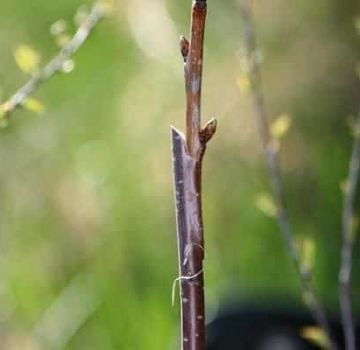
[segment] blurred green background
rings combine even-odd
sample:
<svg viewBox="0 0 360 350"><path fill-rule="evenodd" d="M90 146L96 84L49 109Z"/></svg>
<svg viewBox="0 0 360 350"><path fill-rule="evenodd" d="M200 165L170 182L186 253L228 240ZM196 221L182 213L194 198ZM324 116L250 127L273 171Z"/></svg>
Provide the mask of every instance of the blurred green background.
<svg viewBox="0 0 360 350"><path fill-rule="evenodd" d="M73 349L177 349L179 333L179 306L171 307L171 288L177 273L177 252L173 202L169 128L171 124L184 129L184 96L182 62L177 46L179 35L188 33L190 0L119 0L111 17L101 22L75 58L74 72L56 76L34 95L46 105L46 112L39 116L27 110L17 110L7 127L0 130L0 328L1 350ZM314 240L316 245L315 264L316 285L328 309L338 310L337 279L340 250L341 181L345 179L352 140L348 125L359 104L359 86L355 68L360 51L354 20L360 13L358 0L324 0L310 1L260 0L255 2L256 21L262 55L266 97L271 118L287 112L292 118L292 127L281 142L281 163L287 203L296 235ZM204 214L206 237L206 298L209 319L225 300L248 298L261 301L277 298L301 301L299 284L288 258L275 221L263 214L255 204L259 194L270 192L269 180L262 156L250 95L238 87L241 70L242 27L237 0L209 1L204 70L203 121L215 116L218 120L218 133L209 146L204 166ZM13 53L18 44L27 44L40 53L44 63L59 51L49 31L50 25L60 19L67 20L70 34L75 31L74 16L81 5L90 5L91 1L2 0L0 15L0 83L2 99L6 99L29 78L15 64ZM360 255L355 252L354 299L358 309Z"/></svg>

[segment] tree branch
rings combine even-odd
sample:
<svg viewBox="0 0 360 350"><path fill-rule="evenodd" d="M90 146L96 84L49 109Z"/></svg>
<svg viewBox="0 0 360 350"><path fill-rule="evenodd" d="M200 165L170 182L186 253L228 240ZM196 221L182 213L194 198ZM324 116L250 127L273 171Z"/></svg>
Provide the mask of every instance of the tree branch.
<svg viewBox="0 0 360 350"><path fill-rule="evenodd" d="M269 118L264 98L260 65L257 49L257 41L251 8L251 1L247 0L241 0L241 12L244 29L244 35L246 50L249 78L252 91L254 107L256 114L263 148L267 164L271 179L274 198L277 206L277 221L289 254L294 264L301 283L304 294L308 302L314 318L318 324L323 330L329 341L330 345L333 350L337 348L336 343L332 340L330 326L323 307L317 295L313 284L313 280L311 271L303 266L290 223L288 214L285 207L282 182L281 181L280 169L277 149L274 144L270 131Z"/></svg>
<svg viewBox="0 0 360 350"><path fill-rule="evenodd" d="M197 0L193 2L191 22L191 34L190 43L182 36L180 40L180 47L184 60L184 68L186 95L186 141L189 152L192 156L199 154L201 147L199 139L199 133L201 126L200 116L201 110L201 89L202 83L203 49L205 25L206 13L207 8L206 1Z"/></svg>
<svg viewBox="0 0 360 350"><path fill-rule="evenodd" d="M360 159L360 110L359 110L355 128L355 133L348 173L344 194L342 218L342 238L341 263L339 275L340 291L340 301L342 321L346 347L347 350L356 350L356 344L352 311L351 290L352 257L353 253L354 237L353 227L354 213L354 208L356 193L358 186Z"/></svg>
<svg viewBox="0 0 360 350"><path fill-rule="evenodd" d="M203 276L204 242L201 197L201 173L202 161L207 143L216 131L216 120L212 119L202 129L200 119L203 54L203 48L206 12L206 1L195 0L192 6L191 37L189 42L182 36L180 40L180 48L184 61L186 100L186 137L174 128L172 130L173 169L175 190L179 265L179 275L181 300L182 350L204 350L205 343L204 281Z"/></svg>
<svg viewBox="0 0 360 350"><path fill-rule="evenodd" d="M60 51L54 58L50 60L46 66L37 73L7 100L2 105L2 117L9 118L16 109L22 106L25 102L41 85L47 81L58 72L61 71L63 64L75 54L82 46L98 23L106 14L105 5L100 2L102 1L96 1L92 7L89 13L72 38Z"/></svg>

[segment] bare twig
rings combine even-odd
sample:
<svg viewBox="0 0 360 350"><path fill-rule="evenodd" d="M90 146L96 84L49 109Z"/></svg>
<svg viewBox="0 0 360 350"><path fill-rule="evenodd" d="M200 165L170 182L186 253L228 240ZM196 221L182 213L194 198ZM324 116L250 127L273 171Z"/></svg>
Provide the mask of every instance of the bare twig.
<svg viewBox="0 0 360 350"><path fill-rule="evenodd" d="M204 35L206 12L206 0L194 0L192 8L191 37L189 42L182 36L180 40L180 47L184 62L186 98L186 137L173 127L172 131L173 166L175 189L178 245L179 253L179 264L181 303L182 337L182 350L203 350L205 346L204 284L203 273L204 246L203 227L201 203L201 165L207 142L211 139L216 129L216 120L212 119L201 129L200 114Z"/></svg>
<svg viewBox="0 0 360 350"><path fill-rule="evenodd" d="M352 311L351 292L351 283L352 261L354 238L353 226L355 197L358 186L360 159L360 137L359 133L360 127L360 110L359 110L356 122L354 139L346 184L344 192L342 219L342 239L343 239L341 255L341 263L339 275L340 291L340 303L343 329L345 338L346 350L356 350L356 344Z"/></svg>
<svg viewBox="0 0 360 350"><path fill-rule="evenodd" d="M61 70L65 62L71 58L82 46L98 23L106 14L106 6L99 1L95 2L86 18L83 21L72 38L60 51L54 58L50 60L46 66L37 73L17 91L6 101L2 105L2 117L10 118L12 113L18 108L22 106L31 95L44 83Z"/></svg>
<svg viewBox="0 0 360 350"><path fill-rule="evenodd" d="M331 348L336 349L337 347L331 336L330 326L323 307L316 293L313 283L312 275L311 271L302 264L301 258L296 244L286 208L284 204L284 198L279 166L278 151L270 132L269 118L264 98L261 73L260 64L257 46L257 42L250 0L241 0L241 12L244 29L244 34L249 78L252 91L254 106L257 118L263 148L271 178L273 193L277 208L277 221L289 254L294 264L302 286L304 294L314 317L319 326L322 328L329 341Z"/></svg>

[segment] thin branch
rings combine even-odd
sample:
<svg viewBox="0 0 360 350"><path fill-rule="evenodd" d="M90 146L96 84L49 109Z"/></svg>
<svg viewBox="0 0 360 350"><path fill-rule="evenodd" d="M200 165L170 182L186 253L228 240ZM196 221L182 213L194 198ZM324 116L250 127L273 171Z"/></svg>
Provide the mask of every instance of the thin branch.
<svg viewBox="0 0 360 350"><path fill-rule="evenodd" d="M180 132L173 128L172 135L173 168L175 189L179 267L180 292L181 298L182 350L205 350L205 322L203 262L205 253L201 199L201 168L207 142L211 139L216 129L216 120L212 119L202 129L200 116L204 34L206 13L206 0L195 0L192 6L191 37L189 42L182 36L180 40L180 48L184 61L186 100L186 137Z"/></svg>
<svg viewBox="0 0 360 350"><path fill-rule="evenodd" d="M359 176L360 158L360 137L359 133L360 127L360 110L359 110L355 128L355 136L353 144L346 185L344 193L342 219L342 238L341 263L339 275L340 291L340 303L343 329L345 338L346 350L356 350L356 344L352 311L351 290L352 257L353 253L354 237L353 227L354 211L354 207Z"/></svg>
<svg viewBox="0 0 360 350"><path fill-rule="evenodd" d="M60 51L54 58L50 60L46 66L37 73L7 100L2 105L2 112L4 113L3 117L10 118L12 114L17 108L21 107L30 96L44 83L62 69L64 63L72 57L82 46L98 23L103 18L104 18L107 12L105 6L101 1L95 2L86 18L83 21L72 38Z"/></svg>
<svg viewBox="0 0 360 350"><path fill-rule="evenodd" d="M287 248L288 253L294 264L300 280L304 294L308 302L314 318L318 324L323 330L329 341L332 349L337 349L336 343L332 340L330 326L323 307L318 297L313 284L313 280L311 271L303 266L290 223L289 218L284 202L283 188L281 180L278 152L270 133L269 118L264 98L260 65L257 45L257 41L251 8L251 1L247 0L241 0L241 12L244 29L244 33L249 77L253 96L253 101L258 123L263 148L270 174L274 198L277 206L277 221Z"/></svg>
<svg viewBox="0 0 360 350"><path fill-rule="evenodd" d="M206 0L196 0L193 5L191 21L191 34L190 43L182 36L180 40L180 47L184 62L185 87L186 91L186 141L188 148L190 154L194 156L200 151L201 147L199 139L199 134L201 126L201 94L202 78L203 56L203 49L205 25L206 13L207 7Z"/></svg>

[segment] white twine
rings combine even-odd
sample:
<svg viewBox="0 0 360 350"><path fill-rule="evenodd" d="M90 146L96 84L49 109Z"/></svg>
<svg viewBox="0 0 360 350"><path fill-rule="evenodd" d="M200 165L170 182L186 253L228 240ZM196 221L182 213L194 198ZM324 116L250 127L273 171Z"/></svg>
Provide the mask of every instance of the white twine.
<svg viewBox="0 0 360 350"><path fill-rule="evenodd" d="M188 276L180 276L175 279L172 286L172 307L174 307L175 301L175 297L176 287L177 283L183 280L191 280L199 276L203 273L203 269L202 269L196 273L196 274Z"/></svg>

